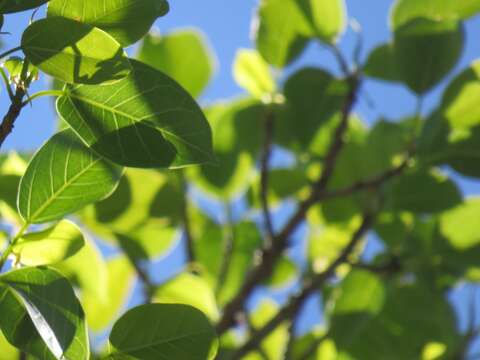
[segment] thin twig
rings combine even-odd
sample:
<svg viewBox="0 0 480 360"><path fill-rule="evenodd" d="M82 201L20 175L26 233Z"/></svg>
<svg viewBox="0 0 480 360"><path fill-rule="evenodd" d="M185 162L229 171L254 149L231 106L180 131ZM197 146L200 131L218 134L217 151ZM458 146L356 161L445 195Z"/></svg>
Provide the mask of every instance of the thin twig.
<svg viewBox="0 0 480 360"><path fill-rule="evenodd" d="M269 165L272 149L274 126L274 116L272 110L268 108L265 116L264 127L264 133L263 152L261 162L261 188L260 193L262 209L267 236L265 245L268 247L273 245L272 243L275 236L272 218L268 201L268 196L269 176L270 172Z"/></svg>
<svg viewBox="0 0 480 360"><path fill-rule="evenodd" d="M284 352L284 360L290 360L292 357L293 347L295 343L296 337L295 333L296 333L297 324L298 318L298 313L300 313L303 307L299 307L297 313L292 316L290 322L288 329L288 337L286 346Z"/></svg>
<svg viewBox="0 0 480 360"><path fill-rule="evenodd" d="M311 278L306 280L300 292L292 297L286 305L264 326L253 334L244 345L235 352L230 359L235 360L240 359L254 349L257 348L266 337L283 322L291 318L292 314L295 314L309 297L313 293L319 289L331 276L335 274L336 269L342 264L348 261L349 257L357 245L373 224L374 218L373 214L365 214L362 221L361 225L353 235L349 243L340 254L325 271Z"/></svg>
<svg viewBox="0 0 480 360"><path fill-rule="evenodd" d="M235 297L226 305L222 316L216 327L217 333L221 335L232 326L234 325L236 313L242 309L245 302L257 285L270 276L277 260L288 245L288 241L291 235L303 221L307 212L318 200L319 195L324 192L333 174L336 160L344 144L344 136L349 124L349 119L354 106L359 88L359 81L355 75L349 79L350 89L341 112L341 120L334 134L333 140L326 154L323 168L321 176L315 184L308 199L302 202L299 206L296 212L279 233L274 237L272 246L264 247L259 257L260 261L247 276L245 281Z"/></svg>

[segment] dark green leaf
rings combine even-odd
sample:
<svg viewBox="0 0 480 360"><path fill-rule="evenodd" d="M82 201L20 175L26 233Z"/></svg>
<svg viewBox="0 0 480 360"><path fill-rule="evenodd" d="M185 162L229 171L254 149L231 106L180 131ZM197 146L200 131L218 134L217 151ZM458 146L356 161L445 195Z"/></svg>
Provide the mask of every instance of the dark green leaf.
<svg viewBox="0 0 480 360"><path fill-rule="evenodd" d="M84 314L80 304L75 296L73 289L67 280L57 272L46 268L25 268L6 273L0 276L0 282L7 287L15 294L27 311L37 331L50 350L57 359L65 358L69 359L88 360L90 355L89 344ZM17 316L22 313L17 311Z"/></svg>
<svg viewBox="0 0 480 360"><path fill-rule="evenodd" d="M401 82L402 78L398 70L396 65L394 52L393 45L389 44L384 44L379 46L372 50L368 57L367 61L365 65L364 71L367 76L381 80L395 82Z"/></svg>
<svg viewBox="0 0 480 360"><path fill-rule="evenodd" d="M156 360L160 358L190 360L202 360L214 358L216 350L216 342L214 330L205 315L198 310L190 306L178 304L150 304L133 308L123 315L114 325L109 339L112 349L111 359L124 359L127 355L129 359Z"/></svg>
<svg viewBox="0 0 480 360"><path fill-rule="evenodd" d="M412 90L418 94L422 94L428 91L444 78L454 67L462 54L464 39L464 30L461 23L454 21L448 21L442 22L420 18L411 21L401 26L395 32L393 48L398 71L404 82Z"/></svg>
<svg viewBox="0 0 480 360"><path fill-rule="evenodd" d="M99 87L84 85L66 87L64 95L57 100L57 110L65 121L69 124L88 146L113 161L125 166L150 168L167 167L180 167L193 164L214 162L211 141L211 130L200 108L187 92L181 88L178 84L162 73L140 62L132 60L133 71L130 76L120 81Z"/></svg>
<svg viewBox="0 0 480 360"><path fill-rule="evenodd" d="M50 0L3 0L0 4L0 13L5 14L23 11L35 8L40 6Z"/></svg>

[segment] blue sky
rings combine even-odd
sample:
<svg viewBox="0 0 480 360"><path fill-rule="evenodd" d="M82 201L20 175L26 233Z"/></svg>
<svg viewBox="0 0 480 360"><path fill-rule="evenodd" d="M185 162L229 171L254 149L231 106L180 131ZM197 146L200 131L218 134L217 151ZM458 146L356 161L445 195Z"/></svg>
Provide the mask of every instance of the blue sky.
<svg viewBox="0 0 480 360"><path fill-rule="evenodd" d="M231 65L238 48L249 48L253 46L250 35L251 19L258 0L170 0L171 10L167 16L158 20L155 25L162 32L169 32L178 28L191 27L199 28L209 40L209 44L215 52L217 60L216 74L200 101L207 102L233 97L243 92L236 86L231 75ZM374 81L368 81L363 92L374 100L374 109L368 106L363 95L360 100L356 110L369 124L380 117L397 119L412 113L416 102L414 96L401 86L394 86ZM4 149L13 149L30 150L38 148L53 132L55 116L51 99L42 98L35 102L32 108L26 108L18 122L14 132L5 143ZM387 18L392 1L382 0L347 0L349 17L354 18L360 23L365 44L363 58L375 46L389 40L390 36ZM474 38L474 34L480 34L480 17L466 22L466 32L467 38L465 52L455 70L456 74L475 59L480 57L480 42ZM287 70L287 74L305 65L319 65L338 73L334 60L328 52L317 45L311 45L300 61ZM21 32L28 23L30 13L7 16L3 31L10 31L12 36L4 36L4 50L18 45ZM462 287L451 297L461 313L462 325L466 318L465 311L469 290ZM352 51L357 37L349 31L339 44L341 48L348 56ZM442 89L449 79L446 79L438 89L427 97L424 112L431 110L441 94ZM478 187L470 180L457 177L464 192L468 194L480 194ZM47 86L48 80L43 76L31 91L32 93ZM0 109L5 109L8 105L5 92L1 91ZM180 253L176 250L167 262L178 263ZM307 309L314 311L317 305L313 302ZM307 328L311 323L304 320L302 327ZM37 16L43 16L41 11Z"/></svg>

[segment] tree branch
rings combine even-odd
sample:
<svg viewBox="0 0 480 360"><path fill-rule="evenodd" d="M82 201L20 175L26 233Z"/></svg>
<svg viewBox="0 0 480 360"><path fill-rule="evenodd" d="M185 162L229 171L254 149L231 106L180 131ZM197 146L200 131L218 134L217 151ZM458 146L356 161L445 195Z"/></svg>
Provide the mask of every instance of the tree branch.
<svg viewBox="0 0 480 360"><path fill-rule="evenodd" d="M344 144L344 136L349 124L349 119L355 103L360 84L356 74L349 79L350 89L341 112L341 120L334 134L333 140L327 152L325 159L322 173L320 177L313 187L310 197L300 204L296 212L280 232L273 239L272 246L265 246L260 255L261 262L250 271L243 285L235 297L225 306L223 315L216 327L217 333L221 335L235 323L235 314L242 309L245 302L256 286L269 276L272 272L276 261L288 245L288 239L304 219L308 210L318 201L319 195L324 192L333 174L336 160Z"/></svg>
<svg viewBox="0 0 480 360"><path fill-rule="evenodd" d="M274 125L274 117L273 112L269 109L267 109L264 122L264 135L263 152L261 162L261 186L260 195L263 214L267 236L266 246L272 246L272 243L275 236L274 229L269 207L268 198L269 174L270 174L269 161L271 156L273 139Z"/></svg>
<svg viewBox="0 0 480 360"><path fill-rule="evenodd" d="M16 92L13 98L10 106L0 125L0 149L8 136L12 131L14 127L15 122L20 114L23 104L22 106L23 99L26 94L26 90L21 86L17 86Z"/></svg>
<svg viewBox="0 0 480 360"><path fill-rule="evenodd" d="M230 359L235 360L240 359L251 351L258 347L267 336L283 322L291 319L292 314L295 314L313 292L317 291L335 272L340 265L348 261L348 258L364 235L365 235L372 225L375 217L371 214L365 214L361 225L353 235L349 243L337 258L325 271L316 275L311 278L306 280L302 289L299 293L291 297L290 301L263 327L254 333L245 344L236 351Z"/></svg>

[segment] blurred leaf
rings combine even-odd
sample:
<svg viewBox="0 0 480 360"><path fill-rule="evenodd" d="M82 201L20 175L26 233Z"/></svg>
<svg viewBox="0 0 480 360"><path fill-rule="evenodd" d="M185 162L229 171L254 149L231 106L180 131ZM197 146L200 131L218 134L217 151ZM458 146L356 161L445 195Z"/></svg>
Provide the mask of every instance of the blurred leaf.
<svg viewBox="0 0 480 360"><path fill-rule="evenodd" d="M319 129L327 123L335 113L340 112L348 90L347 84L343 81L336 79L330 74L321 69L309 68L303 68L291 76L286 82L285 87L286 106L279 108L276 117L276 122L275 135L279 143L286 146L290 149L304 151L313 141Z"/></svg>
<svg viewBox="0 0 480 360"><path fill-rule="evenodd" d="M35 8L40 6L45 3L49 1L50 0L24 0L22 1L16 1L2 2L0 5L0 12L1 14L5 14L23 11Z"/></svg>
<svg viewBox="0 0 480 360"><path fill-rule="evenodd" d="M283 355L288 337L288 325L285 323L279 326L264 339L260 345L262 352L271 360L278 360L283 359ZM254 329L258 329L265 325L269 320L275 316L279 309L277 304L268 300L263 300L258 306L250 315L251 320L250 321ZM246 360L261 360L264 358L257 352L251 352L243 358Z"/></svg>
<svg viewBox="0 0 480 360"><path fill-rule="evenodd" d="M394 180L393 181L390 195L391 207L396 210L403 211L410 211L416 213L431 213L444 211L462 202L462 196L456 184L446 176L438 171L418 169L418 170L409 172Z"/></svg>
<svg viewBox="0 0 480 360"><path fill-rule="evenodd" d="M470 198L464 203L440 215L440 231L448 240L453 247L458 250L466 250L475 246L480 245L480 224L478 221L478 217L480 213L480 198Z"/></svg>
<svg viewBox="0 0 480 360"><path fill-rule="evenodd" d="M189 273L181 273L158 287L154 295L154 301L161 303L184 304L192 306L203 312L212 322L218 321L219 315L219 310L217 305L212 287L200 276Z"/></svg>
<svg viewBox="0 0 480 360"><path fill-rule="evenodd" d="M168 12L169 6L167 0L131 0L119 2L114 0L108 0L100 2L85 0L66 1L64 0L51 0L48 5L48 17L60 16L88 24L106 31L124 47L134 43L144 36L148 31L153 23L158 17L163 16Z"/></svg>
<svg viewBox="0 0 480 360"><path fill-rule="evenodd" d="M102 199L108 196L115 188L121 175L121 170L83 145L71 130L65 130L51 137L35 155L32 159L20 183L18 198L18 206L19 212L25 221L29 223L41 223L53 220L59 219L65 215L75 212L88 204Z"/></svg>
<svg viewBox="0 0 480 360"><path fill-rule="evenodd" d="M106 33L99 29L80 22L60 17L37 20L29 26L23 33L21 43L22 49L31 63L47 74L68 83L97 84L122 79L130 73L131 66L127 57L119 43Z"/></svg>
<svg viewBox="0 0 480 360"><path fill-rule="evenodd" d="M451 71L458 61L462 53L464 41L464 30L461 24L455 21L447 21L441 22L422 18L418 18L410 21L395 30L393 49L398 71L404 82L411 90L420 95L427 92L436 85Z"/></svg>
<svg viewBox="0 0 480 360"><path fill-rule="evenodd" d="M369 55L366 63L364 69L364 74L370 77L381 80L395 82L402 82L402 77L399 73L396 62L393 46L392 44L382 44L371 51Z"/></svg>
<svg viewBox="0 0 480 360"><path fill-rule="evenodd" d="M162 256L170 250L174 244L177 237L177 229L166 225L160 221L150 220L143 224L135 230L126 234L116 234L116 238L120 244L122 249L132 260L136 262L144 260L154 260L157 258Z"/></svg>
<svg viewBox="0 0 480 360"><path fill-rule="evenodd" d="M415 18L426 18L439 21L452 20L459 20L466 19L480 12L480 3L476 0L463 0L461 1L455 0L397 0L394 5L391 14L391 26L395 29Z"/></svg>
<svg viewBox="0 0 480 360"><path fill-rule="evenodd" d="M379 314L364 325L358 335L350 339L349 343L344 346L336 341L337 350L355 359L383 360L388 359L394 360L421 359L424 347L432 342L445 344L447 350L446 355L452 355L457 349L459 338L456 328L455 315L452 308L440 293L429 289L428 285L424 284L412 285L401 285L396 283L390 285L386 293L386 298L383 308Z"/></svg>
<svg viewBox="0 0 480 360"><path fill-rule="evenodd" d="M230 199L245 191L252 179L253 171L253 160L251 155L258 153L261 144L263 119L265 110L263 106L255 101L249 100L239 100L231 103L215 105L205 110L214 135L214 152L218 160L218 166L211 166L191 167L186 173L189 180L209 194L222 199Z"/></svg>
<svg viewBox="0 0 480 360"><path fill-rule="evenodd" d="M333 303L333 308L331 316L329 334L335 341L338 347L342 348L346 347L353 341L354 341L371 319L381 312L383 307L386 295L386 289L381 279L376 275L364 270L353 270L348 274L334 291L333 295L334 299L330 299Z"/></svg>
<svg viewBox="0 0 480 360"><path fill-rule="evenodd" d="M277 261L272 274L266 281L267 286L273 289L281 289L293 284L293 283L299 274L299 270L295 262L287 257L284 256L277 260Z"/></svg>
<svg viewBox="0 0 480 360"><path fill-rule="evenodd" d="M143 62L165 73L173 78L189 92L194 97L199 97L208 84L214 72L214 56L207 43L203 34L197 30L189 29L187 30L178 30L163 36L152 33L148 34L143 40L142 44L137 54L137 58Z"/></svg>
<svg viewBox="0 0 480 360"><path fill-rule="evenodd" d="M476 126L480 126L480 111L478 108L477 100L480 96L480 61L475 61L469 68L464 71L453 80L445 91L442 99L441 110L450 126L453 130L467 130Z"/></svg>
<svg viewBox="0 0 480 360"><path fill-rule="evenodd" d="M19 353L18 349L13 346L6 340L4 336L0 331L0 352L5 359L18 359L19 355Z"/></svg>
<svg viewBox="0 0 480 360"><path fill-rule="evenodd" d="M83 235L78 227L73 223L67 220L61 220L60 222L49 228L40 232L28 233L22 236L15 244L13 251L23 265L32 266L46 265L58 263L74 255L84 246L85 242Z"/></svg>
<svg viewBox="0 0 480 360"><path fill-rule="evenodd" d="M52 353L58 358L63 357L88 360L90 355L89 345L84 314L80 304L75 295L69 282L57 272L46 268L25 268L0 275L0 282L9 287L10 290L18 296L29 315L36 329Z"/></svg>
<svg viewBox="0 0 480 360"><path fill-rule="evenodd" d="M100 87L84 85L66 87L64 95L57 99L57 110L62 117L85 143L95 151L119 164L131 167L150 168L157 168L161 167L176 168L199 163L215 163L211 147L211 131L201 109L188 93L169 77L155 69L136 60L130 60L134 70L128 77L112 84L107 84Z"/></svg>
<svg viewBox="0 0 480 360"><path fill-rule="evenodd" d="M297 0L261 0L258 11L258 28L256 34L256 44L258 50L268 63L277 67L283 67L287 65L297 58L305 48L308 38L313 35L310 22Z"/></svg>
<svg viewBox="0 0 480 360"><path fill-rule="evenodd" d="M327 1L307 0L300 0L299 2L303 8L303 10L310 19L313 30L318 37L323 41L327 43L334 43L337 39L345 30L347 23L346 5L344 0L331 0Z"/></svg>
<svg viewBox="0 0 480 360"><path fill-rule="evenodd" d="M276 89L275 81L273 78L268 63L254 50L242 49L237 51L233 71L235 82L246 90L254 97L260 100L270 101L269 100Z"/></svg>
<svg viewBox="0 0 480 360"><path fill-rule="evenodd" d="M127 303L133 288L135 276L135 272L131 265L130 261L124 256L117 256L107 260L106 267L107 274L105 284L101 285L105 287L105 297L99 298L94 292L86 291L82 291L82 303L84 307L90 329L96 332L102 331L113 321L115 317L119 315L120 311Z"/></svg>
<svg viewBox="0 0 480 360"><path fill-rule="evenodd" d="M107 281L107 271L105 263L100 251L92 240L86 238L84 247L77 253L73 256L62 262L52 266L66 276L74 285L78 286L83 293L92 294L98 302L102 302L108 296L106 287Z"/></svg>
<svg viewBox="0 0 480 360"><path fill-rule="evenodd" d="M113 359L126 359L157 360L159 356L168 359L196 360L201 359L213 359L216 353L217 343L214 330L205 316L198 310L190 306L177 304L150 304L136 307L125 313L114 325L110 335L110 342L113 353L109 356ZM146 343L145 339L150 339Z"/></svg>

